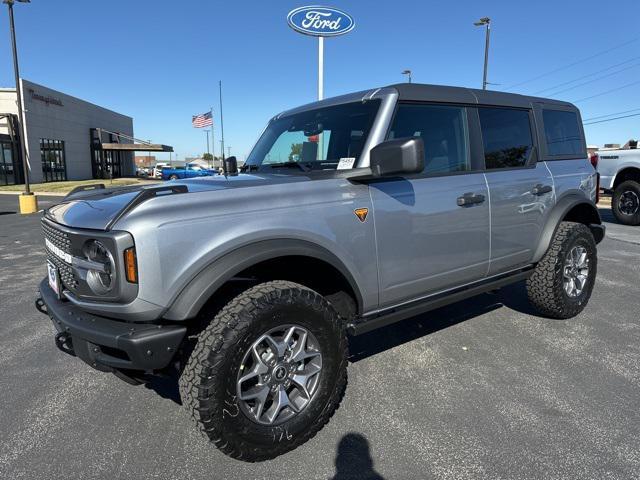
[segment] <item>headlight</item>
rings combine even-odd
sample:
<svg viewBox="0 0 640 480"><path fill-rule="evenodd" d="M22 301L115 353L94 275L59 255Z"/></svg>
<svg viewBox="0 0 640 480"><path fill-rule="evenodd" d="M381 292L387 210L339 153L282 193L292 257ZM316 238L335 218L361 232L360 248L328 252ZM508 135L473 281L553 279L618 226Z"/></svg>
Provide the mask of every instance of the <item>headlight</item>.
<svg viewBox="0 0 640 480"><path fill-rule="evenodd" d="M106 247L98 241L93 240L86 243L84 247L84 253L88 261L98 263L100 268L94 269L88 268L86 279L88 285L95 294L100 295L104 295L112 291L116 284L116 269L113 257Z"/></svg>

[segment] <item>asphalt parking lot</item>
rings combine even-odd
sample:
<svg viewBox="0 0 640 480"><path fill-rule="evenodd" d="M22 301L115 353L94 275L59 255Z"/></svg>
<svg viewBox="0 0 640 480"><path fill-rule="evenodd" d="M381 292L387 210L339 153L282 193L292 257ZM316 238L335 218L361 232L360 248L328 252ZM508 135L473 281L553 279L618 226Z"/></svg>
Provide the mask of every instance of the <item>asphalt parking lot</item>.
<svg viewBox="0 0 640 480"><path fill-rule="evenodd" d="M538 318L528 306L521 283L350 340L349 384L341 407L315 439L274 461L248 465L225 457L200 436L181 407L176 387L169 380L135 388L108 374L98 372L55 349L51 322L32 306L37 283L46 275L38 215L19 216L16 196L0 196L0 478L64 478L68 479L119 478L250 479L254 478L321 479L333 478L438 479L471 478L512 479L618 479L640 478L640 229L616 224L607 207L602 209L609 236L600 245L597 283L587 310L568 322ZM42 197L39 204L45 208L59 199Z"/></svg>

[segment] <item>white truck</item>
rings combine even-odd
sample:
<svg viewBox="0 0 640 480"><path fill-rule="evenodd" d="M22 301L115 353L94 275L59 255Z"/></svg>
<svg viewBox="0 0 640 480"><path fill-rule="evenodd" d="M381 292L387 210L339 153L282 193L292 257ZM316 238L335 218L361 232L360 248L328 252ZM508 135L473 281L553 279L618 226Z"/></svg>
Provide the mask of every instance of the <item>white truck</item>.
<svg viewBox="0 0 640 480"><path fill-rule="evenodd" d="M597 151L592 159L592 163L596 164L600 177L600 187L607 193L612 193L612 210L614 215L619 222L628 225L640 225L640 149L633 148L629 149L605 149Z"/></svg>

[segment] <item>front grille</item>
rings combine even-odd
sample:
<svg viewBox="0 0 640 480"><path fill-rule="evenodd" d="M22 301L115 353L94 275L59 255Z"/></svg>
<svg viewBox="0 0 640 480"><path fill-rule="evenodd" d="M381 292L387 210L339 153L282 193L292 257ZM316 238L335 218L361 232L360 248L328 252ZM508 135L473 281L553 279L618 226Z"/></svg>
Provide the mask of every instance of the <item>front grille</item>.
<svg viewBox="0 0 640 480"><path fill-rule="evenodd" d="M66 253L71 253L71 241L68 234L51 226L44 222L42 222L43 231L45 238L51 242L57 247Z"/></svg>
<svg viewBox="0 0 640 480"><path fill-rule="evenodd" d="M78 286L78 280L71 265L62 260L45 246L47 257L58 269L60 280L64 288L75 292ZM44 237L63 252L71 254L71 241L68 234L51 226L43 221L42 226Z"/></svg>
<svg viewBox="0 0 640 480"><path fill-rule="evenodd" d="M57 267L60 279L64 287L71 291L75 291L78 285L78 281L75 276L72 267L56 256L47 249L47 258Z"/></svg>

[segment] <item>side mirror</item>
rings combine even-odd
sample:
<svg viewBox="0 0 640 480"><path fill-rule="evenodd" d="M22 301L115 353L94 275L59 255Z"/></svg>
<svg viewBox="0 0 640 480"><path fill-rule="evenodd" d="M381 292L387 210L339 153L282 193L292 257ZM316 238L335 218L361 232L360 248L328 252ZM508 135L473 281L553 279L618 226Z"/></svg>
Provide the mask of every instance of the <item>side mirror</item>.
<svg viewBox="0 0 640 480"><path fill-rule="evenodd" d="M370 154L370 167L374 176L378 177L407 174L419 173L424 170L424 143L421 137L410 137L386 141L371 149Z"/></svg>
<svg viewBox="0 0 640 480"><path fill-rule="evenodd" d="M232 156L225 159L226 171L227 175L237 175L238 173L237 160L235 156Z"/></svg>

